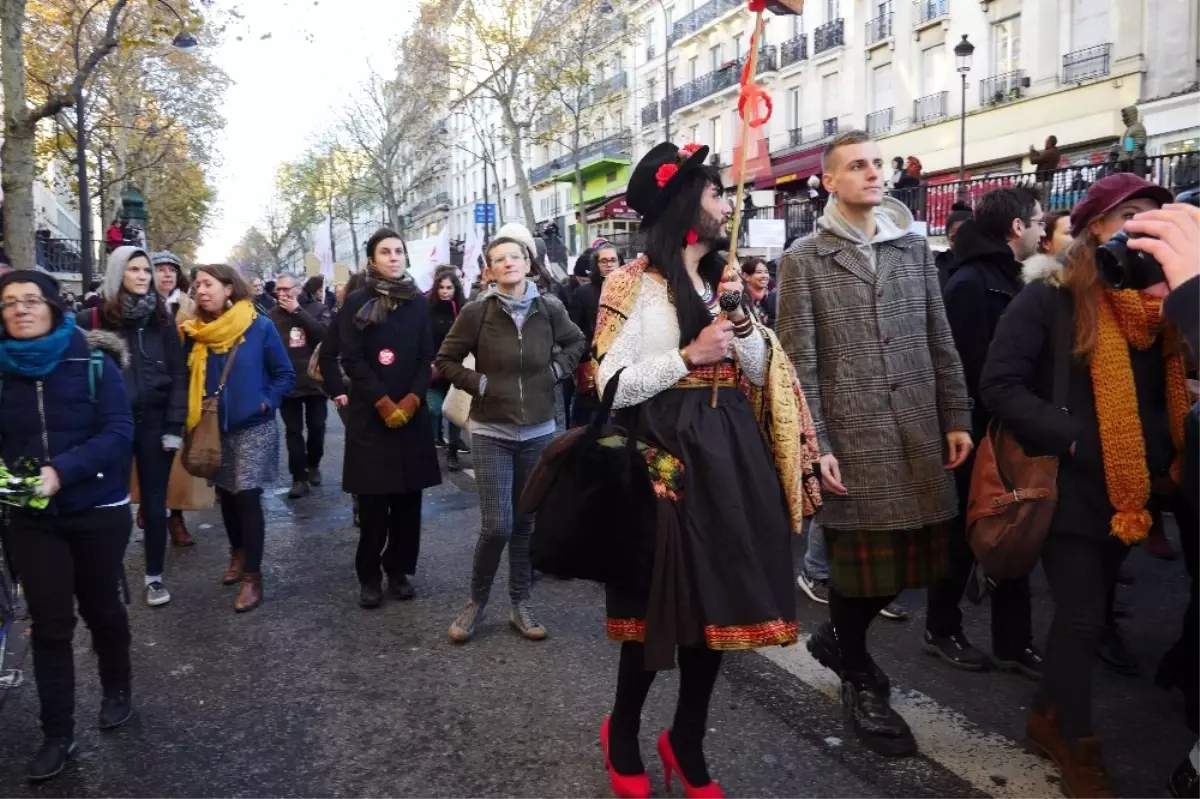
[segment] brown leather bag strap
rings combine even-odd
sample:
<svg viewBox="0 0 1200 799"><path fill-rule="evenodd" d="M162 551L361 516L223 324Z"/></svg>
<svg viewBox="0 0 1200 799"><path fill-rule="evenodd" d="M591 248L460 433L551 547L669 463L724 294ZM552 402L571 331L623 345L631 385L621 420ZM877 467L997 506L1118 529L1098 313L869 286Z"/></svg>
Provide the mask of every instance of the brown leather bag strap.
<svg viewBox="0 0 1200 799"><path fill-rule="evenodd" d="M213 396L218 397L221 395L228 379L231 369L237 353L242 343L238 342L231 350L221 373L218 386Z"/></svg>

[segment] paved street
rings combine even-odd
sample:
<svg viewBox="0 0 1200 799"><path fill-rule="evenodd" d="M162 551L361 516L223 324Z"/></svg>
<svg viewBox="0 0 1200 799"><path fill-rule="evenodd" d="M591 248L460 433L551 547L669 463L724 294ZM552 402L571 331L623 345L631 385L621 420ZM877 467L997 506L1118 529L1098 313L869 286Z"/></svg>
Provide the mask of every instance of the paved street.
<svg viewBox="0 0 1200 799"><path fill-rule="evenodd" d="M448 642L445 630L463 600L479 517L471 475L461 474L427 494L417 600L369 612L358 609L352 563L357 534L336 478L341 459L341 430L331 426L325 484L304 501L287 502L283 481L269 497L264 607L244 617L231 612L235 590L218 585L227 553L217 513L189 515L198 546L169 552L168 579L174 601L160 610L147 608L140 597L141 545L131 545L128 566L136 596L131 606L137 714L130 726L104 735L93 728L99 691L83 625L77 638L79 753L62 777L33 790L23 780L25 760L39 741L31 664L19 646L27 679L0 707L0 795L83 796L609 796L596 730L612 699L617 647L604 639L602 592L588 583L541 580L533 596L552 637L540 644L523 641L507 626L504 580L500 579L491 614L476 641L461 647ZM844 735L832 677L815 665L802 647L729 655L714 701L707 748L711 768L732 796L1058 796L1050 768L1018 747L1033 683L1012 675L956 673L919 651L920 618L906 621L877 623L878 659L897 687L897 705L913 725L924 755L892 762L865 751ZM1186 589L1182 564L1156 561L1139 551L1129 560L1138 580L1123 591L1130 643L1143 661L1141 678L1118 677L1098 668L1096 717L1120 796L1162 796L1165 777L1194 741L1182 724L1181 700L1152 686L1153 666L1178 631ZM670 723L677 681L669 674L656 683L647 706L642 748L660 796L662 769L652 760L654 735ZM978 644L987 645L987 608L968 607L969 632ZM1050 602L1040 575L1035 585L1038 635L1045 635ZM804 631L813 630L824 613L797 591ZM904 597L912 610L922 608L923 594Z"/></svg>

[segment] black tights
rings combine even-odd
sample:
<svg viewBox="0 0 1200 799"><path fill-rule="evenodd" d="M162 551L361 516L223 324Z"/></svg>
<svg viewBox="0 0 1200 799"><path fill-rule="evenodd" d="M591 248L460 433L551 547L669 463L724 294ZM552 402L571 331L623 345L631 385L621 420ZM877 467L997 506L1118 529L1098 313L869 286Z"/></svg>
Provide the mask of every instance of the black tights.
<svg viewBox="0 0 1200 799"><path fill-rule="evenodd" d="M863 671L869 669L870 661L866 646L866 637L869 626L879 612L895 599L895 595L883 597L846 597L831 587L829 596L830 617L836 634L844 670L849 671Z"/></svg>
<svg viewBox="0 0 1200 799"><path fill-rule="evenodd" d="M261 500L262 489L254 489L232 493L218 487L216 491L231 550L241 550L244 555L244 571L248 573L260 573L263 554L265 534L265 523Z"/></svg>
<svg viewBox="0 0 1200 799"><path fill-rule="evenodd" d="M670 741L686 780L693 786L707 785L710 781L703 755L702 744L706 728L710 700L720 666L722 652L704 648L679 648L678 653L680 684L679 697L670 734ZM658 672L645 670L644 644L636 642L625 642L621 647L615 704L610 718L609 756L613 767L620 774L637 774L645 771L640 754L638 742L642 710L647 694Z"/></svg>

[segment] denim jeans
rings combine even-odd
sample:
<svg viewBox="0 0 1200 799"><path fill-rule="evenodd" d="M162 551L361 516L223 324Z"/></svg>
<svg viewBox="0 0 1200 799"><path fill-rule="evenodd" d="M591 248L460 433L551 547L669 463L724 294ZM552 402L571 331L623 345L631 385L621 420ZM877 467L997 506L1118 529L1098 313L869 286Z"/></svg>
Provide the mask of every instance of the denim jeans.
<svg viewBox="0 0 1200 799"><path fill-rule="evenodd" d="M441 389L429 389L426 399L432 421L435 440L440 440L442 436L442 429L443 417L442 410L448 391ZM451 449L457 452L461 447L461 430L448 419L444 419L447 430L446 438Z"/></svg>
<svg viewBox="0 0 1200 799"><path fill-rule="evenodd" d="M530 545L534 520L531 514L517 515L517 505L525 483L544 449L555 438L553 434L524 441L505 440L478 434L472 437L473 459L481 512L481 531L474 554L470 597L481 605L487 602L502 553L509 545L509 595L514 603L528 599L532 580Z"/></svg>
<svg viewBox="0 0 1200 799"><path fill-rule="evenodd" d="M809 577L815 580L824 581L829 580L829 568L827 559L825 535L823 529L818 521L814 519L809 524L807 539L807 547L804 559L804 568Z"/></svg>

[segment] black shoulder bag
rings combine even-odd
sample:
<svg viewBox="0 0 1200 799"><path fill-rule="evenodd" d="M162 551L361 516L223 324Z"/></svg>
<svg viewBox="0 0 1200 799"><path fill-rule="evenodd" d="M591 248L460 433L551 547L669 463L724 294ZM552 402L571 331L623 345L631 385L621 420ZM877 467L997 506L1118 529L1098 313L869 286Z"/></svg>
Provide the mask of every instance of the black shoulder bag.
<svg viewBox="0 0 1200 799"><path fill-rule="evenodd" d="M589 426L576 428L555 439L543 452L521 495L520 512L537 514L531 548L534 569L561 578L590 580L615 586L639 596L648 593L654 554L656 499L636 432L604 422L609 418L621 372L616 373L606 385L600 409Z"/></svg>

